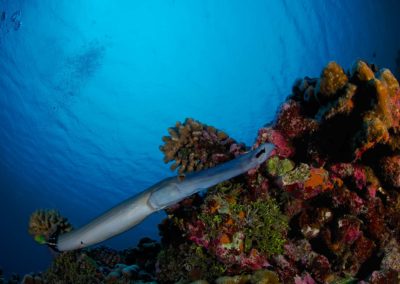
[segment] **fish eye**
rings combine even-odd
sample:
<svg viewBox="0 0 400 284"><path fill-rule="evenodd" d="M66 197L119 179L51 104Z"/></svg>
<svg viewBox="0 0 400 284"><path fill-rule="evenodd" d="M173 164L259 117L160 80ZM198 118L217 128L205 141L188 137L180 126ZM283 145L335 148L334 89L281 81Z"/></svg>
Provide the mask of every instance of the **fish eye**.
<svg viewBox="0 0 400 284"><path fill-rule="evenodd" d="M256 158L258 158L263 154L266 152L265 148L264 148L256 154Z"/></svg>

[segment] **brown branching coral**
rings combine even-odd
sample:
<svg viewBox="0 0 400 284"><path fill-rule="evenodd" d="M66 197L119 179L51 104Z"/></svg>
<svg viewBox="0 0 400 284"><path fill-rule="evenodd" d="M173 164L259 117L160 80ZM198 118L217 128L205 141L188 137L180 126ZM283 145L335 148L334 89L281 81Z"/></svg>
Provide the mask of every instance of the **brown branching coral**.
<svg viewBox="0 0 400 284"><path fill-rule="evenodd" d="M179 173L193 172L212 167L219 163L233 159L237 154L244 150L244 146L239 144L225 133L211 126L205 125L198 121L189 118L183 123L177 122L175 126L168 129L170 136L163 136L164 145L159 148L165 154L164 162L175 161L171 166L172 171L178 168Z"/></svg>
<svg viewBox="0 0 400 284"><path fill-rule="evenodd" d="M61 216L59 212L55 210L38 210L31 214L28 231L36 240L41 241L37 238L43 238L43 236L45 241L55 233L63 233L71 231L73 227L66 218Z"/></svg>

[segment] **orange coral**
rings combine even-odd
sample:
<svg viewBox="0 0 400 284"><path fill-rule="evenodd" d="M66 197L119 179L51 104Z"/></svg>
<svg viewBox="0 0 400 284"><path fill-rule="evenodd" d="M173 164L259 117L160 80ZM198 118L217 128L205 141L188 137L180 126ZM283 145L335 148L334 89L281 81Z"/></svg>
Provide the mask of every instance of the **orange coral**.
<svg viewBox="0 0 400 284"><path fill-rule="evenodd" d="M333 185L330 180L328 171L322 168L311 168L310 171L310 175L308 179L304 182L304 188L309 191L318 189L323 191L332 189Z"/></svg>
<svg viewBox="0 0 400 284"><path fill-rule="evenodd" d="M226 233L222 234L219 240L221 244L227 244L231 243L231 241L230 237L226 234L224 234Z"/></svg>
<svg viewBox="0 0 400 284"><path fill-rule="evenodd" d="M400 115L399 110L400 95L399 94L399 85L396 79L390 71L386 69L381 70L377 78L371 76L372 69L371 71L367 65L359 63L355 65L360 69L355 71L358 77L368 81L366 86L367 90L367 95L371 96L372 102L374 103L372 108L364 113L363 118L363 129L357 136L355 140L358 146L355 152L355 157L360 158L363 153L377 144L390 144L392 147L398 143L391 141L390 132L390 128L394 132L398 132Z"/></svg>
<svg viewBox="0 0 400 284"><path fill-rule="evenodd" d="M318 99L322 100L331 98L337 95L338 90L344 87L348 80L348 79L342 68L335 62L330 62L323 70L317 86Z"/></svg>

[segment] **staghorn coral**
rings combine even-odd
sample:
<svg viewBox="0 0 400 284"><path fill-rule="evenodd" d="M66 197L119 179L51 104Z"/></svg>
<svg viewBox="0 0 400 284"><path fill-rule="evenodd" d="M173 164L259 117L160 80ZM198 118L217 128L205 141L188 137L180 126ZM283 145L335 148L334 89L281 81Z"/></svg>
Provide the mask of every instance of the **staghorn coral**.
<svg viewBox="0 0 400 284"><path fill-rule="evenodd" d="M28 232L34 237L36 241L41 242L46 242L53 234L58 233L63 233L68 232L72 230L72 226L66 218L62 217L58 211L54 210L38 210L31 214L30 218Z"/></svg>
<svg viewBox="0 0 400 284"><path fill-rule="evenodd" d="M165 136L162 138L165 144L159 148L165 154L164 163L175 161L171 166L172 170L178 169L180 174L188 172L196 171L212 167L219 163L227 161L234 158L240 152L244 151L244 146L231 139L227 134L212 127L195 120L187 118L184 123L177 122L175 126L168 129L170 136Z"/></svg>

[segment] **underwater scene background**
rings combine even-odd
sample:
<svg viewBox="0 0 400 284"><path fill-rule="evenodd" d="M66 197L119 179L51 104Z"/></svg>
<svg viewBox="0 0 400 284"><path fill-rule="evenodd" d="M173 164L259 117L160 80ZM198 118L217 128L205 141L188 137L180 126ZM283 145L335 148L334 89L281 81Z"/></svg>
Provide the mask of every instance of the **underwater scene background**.
<svg viewBox="0 0 400 284"><path fill-rule="evenodd" d="M77 228L106 210L167 177L175 175L163 161L164 153L159 148L168 128L190 117L224 131L237 141L252 146L256 141L260 128L274 119L280 106L291 93L296 80L305 76L318 77L329 61L335 61L347 71L358 58L379 68L389 68L398 79L400 74L400 3L396 1L249 1L146 1L60 0L56 1L0 0L0 266L8 278L11 273L23 274L34 271L45 271L54 256L47 248L38 245L28 233L29 215L39 208L55 208ZM159 241L158 224L167 216L163 211L151 216L132 230L103 243L115 249L122 249L134 246L145 236Z"/></svg>

